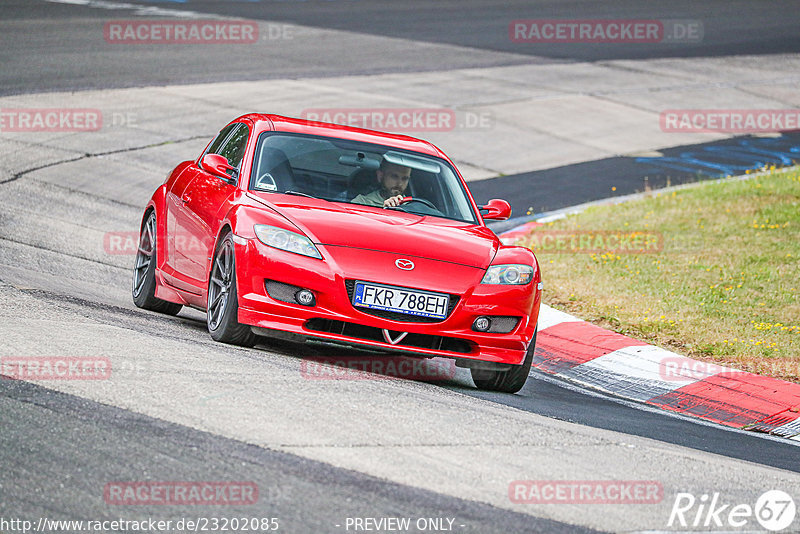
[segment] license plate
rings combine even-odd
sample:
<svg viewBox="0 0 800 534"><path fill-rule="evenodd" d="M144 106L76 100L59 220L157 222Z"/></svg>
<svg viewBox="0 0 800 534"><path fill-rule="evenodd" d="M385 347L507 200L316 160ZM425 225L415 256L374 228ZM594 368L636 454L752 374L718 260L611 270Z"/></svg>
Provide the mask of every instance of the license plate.
<svg viewBox="0 0 800 534"><path fill-rule="evenodd" d="M442 319L446 318L449 302L449 295L417 290L411 290L394 286L369 283L356 282L353 300L355 306L407 314L425 317Z"/></svg>

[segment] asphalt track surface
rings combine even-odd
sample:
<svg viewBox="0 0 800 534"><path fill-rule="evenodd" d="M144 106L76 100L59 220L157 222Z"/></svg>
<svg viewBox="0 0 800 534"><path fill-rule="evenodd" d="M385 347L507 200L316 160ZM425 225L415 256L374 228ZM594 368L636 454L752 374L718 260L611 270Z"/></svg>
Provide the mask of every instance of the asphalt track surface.
<svg viewBox="0 0 800 534"><path fill-rule="evenodd" d="M38 517L51 512L68 511L71 519L90 519L104 516L108 506L97 490L110 481L138 479L144 473L157 473L162 480L192 480L200 473L207 480L249 481L259 486L258 506L227 507L226 517L266 517L279 519L280 532L328 532L348 517L454 517L469 525L468 532L593 532L587 529L501 510L494 507L388 482L292 455L269 450L50 390L30 383L4 380L0 384L0 422L4 431L0 437L0 461L4 467L4 486L15 479L13 502L9 498L0 509L3 517ZM169 518L198 515L190 506L176 508L167 513L156 505L139 508L140 517ZM69 481L79 481L78 491L59 491L58 487ZM39 466L40 472L31 471L30 466ZM20 462L20 453L26 456L25 462ZM4 508L12 503L15 509ZM39 483L20 483L25 480Z"/></svg>
<svg viewBox="0 0 800 534"><path fill-rule="evenodd" d="M425 71L486 66L667 57L704 57L743 54L774 54L800 51L800 12L795 1L767 2L712 0L699 3L689 0L671 2L620 0L607 2L577 1L550 2L521 0L506 1L458 0L437 1L303 0L147 2L133 1L124 4L166 8L285 24L295 24L438 45L455 45L459 47L372 49L368 46L350 47L323 36L303 47L264 35L263 46L229 45L199 48L189 45L166 50L153 45L122 46L102 42L102 21L131 19L131 10L96 9L71 3L46 3L39 0L3 0L0 5L7 28L0 38L3 67L0 76L0 94L261 79ZM702 20L703 37L700 43L596 44L512 43L508 35L509 22L519 19L546 19L550 18L692 20ZM137 13L134 18L148 18Z"/></svg>
<svg viewBox="0 0 800 534"><path fill-rule="evenodd" d="M398 55L378 64L338 50L291 51L304 62L282 60L272 52L260 57L237 57L235 46L223 51L213 46L201 62L193 51L88 49L84 37L110 14L83 6L21 1L2 2L4 21L20 21L17 31L0 35L0 94L285 77L390 72L520 63L655 57L797 52L799 13L794 2L737 2L719 2L662 4L641 2L575 3L487 2L343 2L137 2L141 4L366 33L424 42L473 47L472 56L440 49L426 58ZM261 489L260 510L227 510L228 515L280 515L287 532L342 531L331 527L337 518L365 516L457 517L468 526L463 532L583 532L582 528L398 483L231 438L28 383L2 380L0 384L0 516L95 518L110 514L97 489L110 480L145 480L155 476L162 480L255 480ZM534 375L520 394L512 396L475 391L463 377L442 385L409 384L409 396L424 388L474 399L586 427L619 433L798 473L797 448L788 443L675 417L583 391ZM509 19L563 17L577 15L586 18L637 18L704 19L706 39L696 46L630 47L511 46L506 35ZM192 311L175 320L124 309L114 298L81 299L70 296L69 287L44 276L23 288L2 288L44 314L62 309L100 323L126 323L139 333L188 343L187 348L207 347L200 318ZM517 210L543 211L609 195L601 186L579 198L569 191L542 191L539 198L518 200ZM503 179L503 184L485 182L487 192L512 193L529 179L552 183L553 172L569 180L587 172L581 165ZM291 345L264 345L253 351L255 359L276 355L289 359L305 350ZM139 509L140 516L196 514L196 510ZM641 187L642 171L631 171L619 194ZM4 259L31 252L6 240ZM591 169L618 168L621 162L602 162ZM127 275L110 269L109 280L127 280ZM43 31L30 33L31 22ZM51 199L34 199L46 207ZM66 266L75 260L64 256Z"/></svg>
<svg viewBox="0 0 800 534"><path fill-rule="evenodd" d="M800 37L796 28L800 15L792 1L763 3L717 0L705 2L700 6L695 2L685 0L668 3L636 0L604 2L585 0L570 0L557 2L517 0L506 1L452 0L429 2L421 0L405 2L358 0L295 2L265 1L259 2L198 1L180 4L201 12L224 13L245 18L271 20L429 42L455 45L499 52L519 53L554 61L633 59L661 57L687 57L743 54L770 54L792 52L800 48ZM689 45L685 43L641 44L615 44L600 47L594 44L514 43L509 38L509 21L529 19L565 19L570 18L593 19L660 20L703 20L703 37L701 42Z"/></svg>

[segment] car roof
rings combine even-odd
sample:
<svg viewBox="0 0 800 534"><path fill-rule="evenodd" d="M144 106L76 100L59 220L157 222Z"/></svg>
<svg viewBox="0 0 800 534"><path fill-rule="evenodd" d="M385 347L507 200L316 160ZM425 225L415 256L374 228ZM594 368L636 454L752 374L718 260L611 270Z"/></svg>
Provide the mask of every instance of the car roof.
<svg viewBox="0 0 800 534"><path fill-rule="evenodd" d="M259 134L264 131L277 131L325 136L377 144L421 153L442 158L449 161L446 155L433 144L429 142L405 135L388 133L348 126L294 118L271 114L251 113L238 118L232 122L247 120L254 124L255 133Z"/></svg>

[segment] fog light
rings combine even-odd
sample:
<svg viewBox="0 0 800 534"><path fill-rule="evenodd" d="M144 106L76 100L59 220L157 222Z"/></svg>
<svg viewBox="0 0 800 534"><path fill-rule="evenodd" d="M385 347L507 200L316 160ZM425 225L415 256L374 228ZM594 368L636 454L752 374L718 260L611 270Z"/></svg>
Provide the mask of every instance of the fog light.
<svg viewBox="0 0 800 534"><path fill-rule="evenodd" d="M306 306L313 306L315 303L315 296L309 289L303 289L295 293L295 300L300 304Z"/></svg>
<svg viewBox="0 0 800 534"><path fill-rule="evenodd" d="M491 322L489 318L484 316L479 316L481 317L476 318L473 324L473 328L475 331L484 332L488 331L491 326Z"/></svg>

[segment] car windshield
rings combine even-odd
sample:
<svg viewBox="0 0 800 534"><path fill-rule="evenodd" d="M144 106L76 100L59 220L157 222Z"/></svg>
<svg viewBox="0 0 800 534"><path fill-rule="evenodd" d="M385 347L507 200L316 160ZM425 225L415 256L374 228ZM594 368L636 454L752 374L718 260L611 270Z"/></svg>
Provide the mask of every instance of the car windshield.
<svg viewBox="0 0 800 534"><path fill-rule="evenodd" d="M452 167L444 160L413 152L405 151L379 145L349 141L341 139L294 134L266 133L261 136L256 150L250 185L250 190L310 196L331 201L377 206L381 207L383 199L402 190L402 194L413 199L394 208L411 213L448 218L475 224L477 220L461 181ZM403 189L387 190L379 177L398 174L408 178Z"/></svg>

